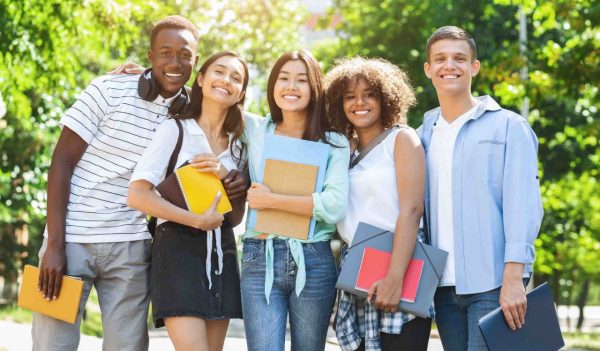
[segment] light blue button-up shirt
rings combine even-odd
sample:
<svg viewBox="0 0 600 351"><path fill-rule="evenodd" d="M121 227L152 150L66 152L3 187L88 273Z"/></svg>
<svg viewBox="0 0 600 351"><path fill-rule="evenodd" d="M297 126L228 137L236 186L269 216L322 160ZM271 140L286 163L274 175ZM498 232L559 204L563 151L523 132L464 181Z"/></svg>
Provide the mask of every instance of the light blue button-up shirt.
<svg viewBox="0 0 600 351"><path fill-rule="evenodd" d="M277 239L287 240L294 260L298 267L295 291L298 296L305 285L306 275L302 243L325 241L330 240L336 228L335 224L344 217L348 200L348 167L350 155L348 140L341 134L329 132L325 134L332 145L329 152L323 185L323 191L312 193L313 203L313 216L316 220L314 234L309 240L301 240L270 234L266 240L266 261L265 294L268 303L274 277L273 266L274 254L272 240ZM262 153L264 146L264 136L268 133L273 135L276 125L269 116L264 118L248 113L244 113L245 128L240 140L248 145L248 157L250 176L253 183L257 181ZM251 238L263 234L248 226L241 239Z"/></svg>
<svg viewBox="0 0 600 351"><path fill-rule="evenodd" d="M537 156L538 140L528 122L522 116L502 108L489 96L478 97L479 104L475 112L460 130L455 143L452 168L452 201L455 259L456 291L459 295L485 292L501 286L505 262L524 263L526 274L530 276L535 255L534 243L540 228L543 212L539 182ZM426 183L426 206L432 242L437 242L437 194L429 188L429 179ZM440 107L425 113L423 125L418 129L426 154L429 149L434 124L440 117Z"/></svg>

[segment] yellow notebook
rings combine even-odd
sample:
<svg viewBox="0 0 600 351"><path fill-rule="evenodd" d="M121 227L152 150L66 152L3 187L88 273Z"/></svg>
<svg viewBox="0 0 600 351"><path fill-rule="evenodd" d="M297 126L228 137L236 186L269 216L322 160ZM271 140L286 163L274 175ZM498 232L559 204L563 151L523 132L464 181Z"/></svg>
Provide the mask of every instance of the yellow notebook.
<svg viewBox="0 0 600 351"><path fill-rule="evenodd" d="M185 202L189 211L200 214L206 211L213 201L217 191L221 191L221 198L217 206L217 211L222 214L232 211L232 206L227 196L221 181L218 177L211 173L206 173L200 172L190 165L188 165L175 170L177 179L182 191Z"/></svg>
<svg viewBox="0 0 600 351"><path fill-rule="evenodd" d="M59 297L55 300L47 301L38 290L39 268L27 264L24 269L20 293L18 299L18 306L36 312L73 324L75 323L78 315L84 283L82 279L64 275L62 281Z"/></svg>

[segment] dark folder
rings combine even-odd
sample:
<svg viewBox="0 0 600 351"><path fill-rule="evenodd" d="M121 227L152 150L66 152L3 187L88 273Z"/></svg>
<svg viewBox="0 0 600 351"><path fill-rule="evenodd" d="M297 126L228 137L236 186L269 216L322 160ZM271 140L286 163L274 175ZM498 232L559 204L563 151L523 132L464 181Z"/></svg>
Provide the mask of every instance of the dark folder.
<svg viewBox="0 0 600 351"><path fill-rule="evenodd" d="M480 319L479 324L480 329L488 346L491 351L509 350L512 351L554 351L558 350L565 345L561 332L554 303L549 285L545 282L527 294L527 308L525 318L525 323L522 328L514 331L510 330L505 320L504 315L500 308L496 309Z"/></svg>
<svg viewBox="0 0 600 351"><path fill-rule="evenodd" d="M365 248L368 247L384 251L391 252L394 233L362 222L358 224L356 232L340 271L336 285L337 288L362 297L367 297L367 292L356 289L356 284ZM426 318L445 265L448 253L444 251L418 241L413 252L413 259L419 259L424 261L423 267L415 301L411 302L401 300L399 306L400 310L414 314L421 317Z"/></svg>

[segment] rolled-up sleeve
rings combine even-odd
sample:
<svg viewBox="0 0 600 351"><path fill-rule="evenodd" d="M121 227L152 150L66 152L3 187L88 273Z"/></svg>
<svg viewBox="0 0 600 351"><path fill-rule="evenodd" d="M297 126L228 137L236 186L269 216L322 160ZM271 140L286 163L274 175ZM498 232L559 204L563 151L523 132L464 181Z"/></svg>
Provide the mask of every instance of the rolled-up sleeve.
<svg viewBox="0 0 600 351"><path fill-rule="evenodd" d="M503 192L503 221L505 237L505 251L504 262L514 262L526 264L532 264L535 258L534 243L539 231L543 215L543 209L539 182L537 152L538 144L537 138L528 123L524 119L520 118L512 123L508 130L506 145Z"/></svg>
<svg viewBox="0 0 600 351"><path fill-rule="evenodd" d="M331 224L335 224L344 217L348 200L348 189L349 185L348 176L348 169L350 154L348 141L343 135L336 133L328 133L327 137L332 144L328 157L327 167L323 185L323 189L321 192L313 193L313 216L316 220Z"/></svg>
<svg viewBox="0 0 600 351"><path fill-rule="evenodd" d="M139 180L145 180L156 186L164 179L169 160L177 142L179 131L175 121L170 119L162 123L158 128L152 140L147 148L138 162L130 179L130 183Z"/></svg>

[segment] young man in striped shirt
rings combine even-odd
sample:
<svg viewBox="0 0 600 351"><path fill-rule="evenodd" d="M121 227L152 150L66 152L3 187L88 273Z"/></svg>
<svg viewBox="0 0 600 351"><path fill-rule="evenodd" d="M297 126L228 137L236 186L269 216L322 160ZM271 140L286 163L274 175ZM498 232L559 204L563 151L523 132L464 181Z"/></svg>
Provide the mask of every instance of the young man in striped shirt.
<svg viewBox="0 0 600 351"><path fill-rule="evenodd" d="M148 55L153 67L142 75L115 75L98 77L82 92L73 106L64 113L61 120L62 130L52 158L48 181L48 202L47 225L40 254L41 266L39 289L46 299L51 300L59 297L62 274L82 277L85 282L78 321L73 325L38 314L34 314L32 333L34 350L76 350L79 344L81 315L92 286L96 286L102 315L105 350L147 350L148 337L146 324L149 298L150 239L145 214L126 206L126 199L131 173L160 123L187 103L184 87L197 60L198 30L191 22L180 16L170 16L157 23L152 30L151 47Z"/></svg>

